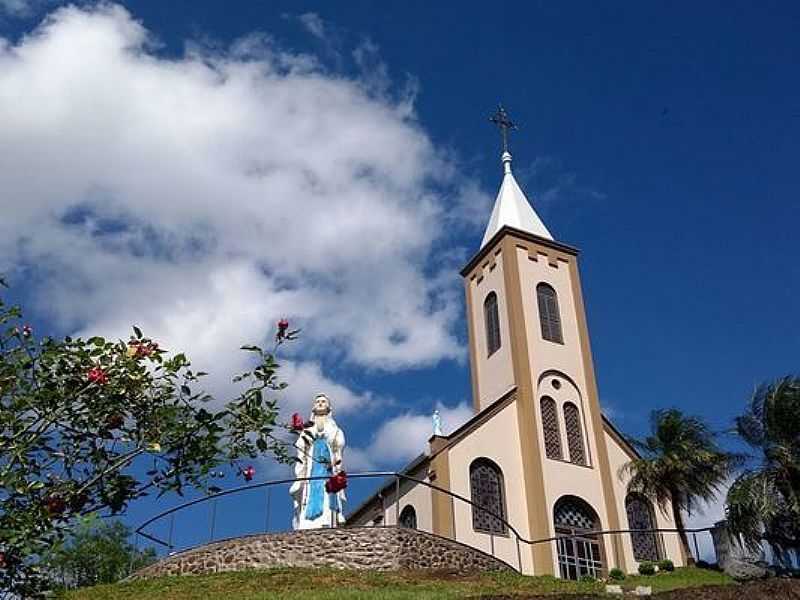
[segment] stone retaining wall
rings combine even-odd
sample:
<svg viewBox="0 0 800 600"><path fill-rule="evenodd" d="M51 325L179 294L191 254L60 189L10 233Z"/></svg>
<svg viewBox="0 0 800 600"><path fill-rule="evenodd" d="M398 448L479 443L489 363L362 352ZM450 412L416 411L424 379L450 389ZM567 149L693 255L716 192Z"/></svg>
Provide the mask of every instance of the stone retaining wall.
<svg viewBox="0 0 800 600"><path fill-rule="evenodd" d="M274 534L263 534L230 539L205 545L173 555L134 574L132 578L148 578L164 575L195 574L277 567L330 567L348 569L390 570L411 569L452 570L462 572L512 570L509 565L481 551L439 536L411 529L392 527L354 527L352 528L322 529Z"/></svg>

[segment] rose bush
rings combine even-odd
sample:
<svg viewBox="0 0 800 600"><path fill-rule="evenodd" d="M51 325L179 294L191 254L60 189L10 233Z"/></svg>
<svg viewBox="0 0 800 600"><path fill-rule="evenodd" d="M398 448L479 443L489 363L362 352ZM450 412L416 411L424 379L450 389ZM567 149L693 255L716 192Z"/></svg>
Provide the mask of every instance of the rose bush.
<svg viewBox="0 0 800 600"><path fill-rule="evenodd" d="M287 463L290 459L285 442L276 437L279 392L287 385L278 380L275 355L256 346L242 346L256 358L253 370L233 378L241 392L229 400L214 399L197 386L204 373L194 371L184 353L170 354L134 326L130 341L115 341L98 337L37 340L30 325L20 326L21 310L5 305L0 297L0 590L26 598L35 596L44 586L39 559L67 532L79 516L94 512L118 514L133 500L149 494L181 493L187 485L215 493L211 480L226 462L251 480L255 469L237 467L240 459L269 455ZM280 329L276 347L298 333L288 330L288 323Z"/></svg>

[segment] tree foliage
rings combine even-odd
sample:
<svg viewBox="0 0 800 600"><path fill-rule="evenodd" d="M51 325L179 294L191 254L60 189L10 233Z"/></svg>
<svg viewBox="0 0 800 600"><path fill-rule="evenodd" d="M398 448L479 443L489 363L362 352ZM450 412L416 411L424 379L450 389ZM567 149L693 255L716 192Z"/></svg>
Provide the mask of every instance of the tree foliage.
<svg viewBox="0 0 800 600"><path fill-rule="evenodd" d="M739 463L740 457L725 451L719 447L710 428L700 419L685 415L677 409L655 410L651 415L651 434L643 440L630 440L642 455L623 466L620 476L630 475L629 490L643 495L658 505L663 513L671 503L674 521L687 557L692 557L684 527L682 512L690 513L700 500L708 502L716 497L721 487Z"/></svg>
<svg viewBox="0 0 800 600"><path fill-rule="evenodd" d="M213 469L224 463L235 463L238 459L266 454L288 462L287 447L274 434L278 412L277 392L286 386L277 379L278 365L273 354L254 346L242 347L256 358L255 369L234 378L241 393L226 402L212 398L198 387L203 373L195 372L184 353L170 354L136 328L129 341L114 341L98 337L37 340L31 328L21 322L20 309L5 305L0 297L0 588L29 598L41 587L39 568L42 556L61 538L79 516L99 511L114 514L122 512L131 501L149 494L181 493L186 486L215 491L210 484ZM278 343L295 336L280 323Z"/></svg>
<svg viewBox="0 0 800 600"><path fill-rule="evenodd" d="M77 524L73 533L66 540L44 556L43 563L44 575L56 585L65 588L72 588L117 582L133 572L156 561L155 549L138 550L128 541L132 530L117 520L105 520L90 516Z"/></svg>
<svg viewBox="0 0 800 600"><path fill-rule="evenodd" d="M727 519L731 533L740 536L748 546L754 549L765 539L783 556L787 550L800 546L800 377L785 377L772 383L761 385L754 393L743 415L736 419L736 433L758 454L754 457L757 464L741 473L730 488L727 497Z"/></svg>

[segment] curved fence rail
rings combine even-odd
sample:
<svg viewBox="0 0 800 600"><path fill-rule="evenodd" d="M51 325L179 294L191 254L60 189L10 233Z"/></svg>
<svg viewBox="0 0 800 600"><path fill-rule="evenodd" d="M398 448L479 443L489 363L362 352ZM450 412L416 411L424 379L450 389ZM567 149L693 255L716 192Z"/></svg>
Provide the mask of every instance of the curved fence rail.
<svg viewBox="0 0 800 600"><path fill-rule="evenodd" d="M348 493L374 498L375 506L361 505L357 511L360 525L385 526L409 526L401 521L401 507L413 498L420 502L420 490L428 489L428 506L444 496L452 519L447 528L438 527L435 532L429 512L415 515L414 527L476 548L504 561L519 572L532 572L531 548L540 544L553 544L553 556L558 556L562 575L568 577L590 574L600 576L609 562L608 550L600 551L599 556L593 556L589 545L577 550L577 544L639 534L652 535L663 557L666 536L679 536L679 530L666 528L650 529L624 529L583 531L579 534L561 533L548 538L528 539L502 515L482 507L464 496L403 473L383 471L348 474ZM289 531L291 522L291 501L287 489L297 478L261 482L233 488L191 500L161 512L145 521L134 530L136 546L140 537L158 545L169 554L212 542L252 534ZM714 527L684 529L693 542L693 558L715 559L709 533ZM482 531L463 524L472 524L472 515L481 512L490 516L498 524L497 531ZM560 559L574 545L575 564ZM285 495L278 497L273 490L287 487ZM305 481L328 479L324 477L301 478ZM374 480L382 480L376 494ZM615 555L613 562L619 565L621 556ZM617 553L622 544L611 544ZM372 484L369 489L363 487L364 482ZM207 535L203 522L207 519ZM706 536L698 541L698 534Z"/></svg>

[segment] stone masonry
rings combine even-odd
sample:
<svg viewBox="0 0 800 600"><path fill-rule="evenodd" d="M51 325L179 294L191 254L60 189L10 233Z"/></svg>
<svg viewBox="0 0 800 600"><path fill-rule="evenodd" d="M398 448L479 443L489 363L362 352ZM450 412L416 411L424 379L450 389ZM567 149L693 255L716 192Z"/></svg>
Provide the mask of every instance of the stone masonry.
<svg viewBox="0 0 800 600"><path fill-rule="evenodd" d="M346 569L391 570L446 570L464 572L512 570L508 564L476 549L442 537L412 529L392 527L351 527L353 528L320 529L274 534L263 534L235 538L209 544L175 554L137 572L132 578L149 578L163 575L200 574L278 567L330 567Z"/></svg>

